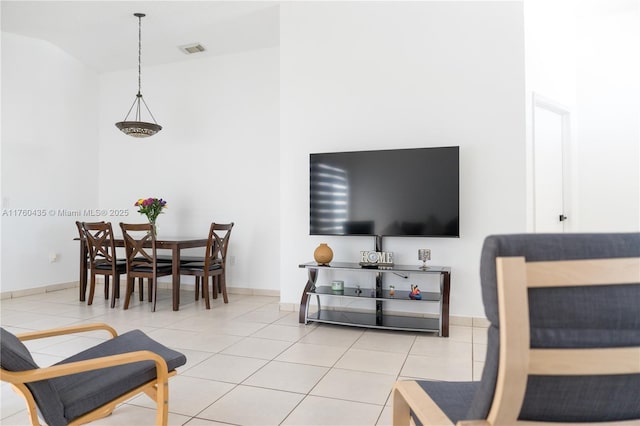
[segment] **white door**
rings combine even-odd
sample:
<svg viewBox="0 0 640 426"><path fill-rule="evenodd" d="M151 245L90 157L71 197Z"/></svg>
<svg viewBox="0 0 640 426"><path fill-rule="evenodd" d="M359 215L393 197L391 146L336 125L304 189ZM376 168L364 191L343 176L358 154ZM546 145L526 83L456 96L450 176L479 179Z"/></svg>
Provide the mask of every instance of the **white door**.
<svg viewBox="0 0 640 426"><path fill-rule="evenodd" d="M566 222L569 218L566 209L569 189L568 180L569 174L567 168L568 162L569 146L568 139L569 111L555 103L535 95L534 100L533 117L533 147L534 199L534 230L539 233L548 232L553 233L564 232Z"/></svg>

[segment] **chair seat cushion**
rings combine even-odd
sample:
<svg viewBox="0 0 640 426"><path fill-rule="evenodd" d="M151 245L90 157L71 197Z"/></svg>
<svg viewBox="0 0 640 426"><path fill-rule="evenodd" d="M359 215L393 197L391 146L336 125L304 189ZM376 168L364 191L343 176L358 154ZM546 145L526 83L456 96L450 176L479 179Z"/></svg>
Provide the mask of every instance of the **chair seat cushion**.
<svg viewBox="0 0 640 426"><path fill-rule="evenodd" d="M180 262L181 264L193 262L204 262L204 257L200 256L181 256L180 258ZM170 255L158 255L157 258L158 262L172 262L172 256Z"/></svg>
<svg viewBox="0 0 640 426"><path fill-rule="evenodd" d="M57 390L64 407L65 419L71 421L101 406L151 380L156 377L156 370L154 361L145 361L125 365L90 371L52 379L52 383ZM105 356L132 352L142 350L149 350L163 357L167 363L169 372L187 363L185 355L166 347L150 338L139 330L134 330L116 337L84 351L62 361L56 365L85 360Z"/></svg>
<svg viewBox="0 0 640 426"><path fill-rule="evenodd" d="M181 270L194 271L204 271L205 266L205 262L193 262L191 263L181 264L180 267ZM221 265L217 263L213 263L209 265L208 271L212 271L222 269Z"/></svg>
<svg viewBox="0 0 640 426"><path fill-rule="evenodd" d="M465 420L474 396L479 386L479 382L442 382L436 381L418 380L417 383L442 410L454 424L461 420ZM417 425L422 425L415 416L414 420Z"/></svg>
<svg viewBox="0 0 640 426"><path fill-rule="evenodd" d="M145 261L151 263L151 261L145 257L141 256L137 257L134 257L133 261ZM161 261L158 256L158 262L160 262ZM169 261L171 260L169 257Z"/></svg>
<svg viewBox="0 0 640 426"><path fill-rule="evenodd" d="M133 267L131 271L138 272L153 272L153 267L150 263L149 266L145 265L138 265ZM172 270L172 265L158 262L156 268L156 269L158 273L163 272L171 272Z"/></svg>
<svg viewBox="0 0 640 426"><path fill-rule="evenodd" d="M126 261L124 260L116 260L116 271L120 273L125 273L126 271ZM113 268L112 267L111 263L107 262L103 262L96 265L96 270L110 270Z"/></svg>

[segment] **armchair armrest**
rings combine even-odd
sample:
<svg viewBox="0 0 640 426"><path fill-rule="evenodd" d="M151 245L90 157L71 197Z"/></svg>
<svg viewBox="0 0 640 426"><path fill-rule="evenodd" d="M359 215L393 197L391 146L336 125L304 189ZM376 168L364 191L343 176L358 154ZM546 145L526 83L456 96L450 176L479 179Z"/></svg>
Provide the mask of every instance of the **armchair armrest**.
<svg viewBox="0 0 640 426"><path fill-rule="evenodd" d="M148 350L133 352L102 357L86 360L51 366L37 369L13 372L4 370L0 371L2 375L2 380L14 384L27 383L59 377L83 372L148 360L155 362L157 378L159 383L166 383L169 376L168 367L165 360L160 356Z"/></svg>
<svg viewBox="0 0 640 426"><path fill-rule="evenodd" d="M118 334L116 330L108 325L103 323L93 323L91 324L86 324L63 327L39 331L21 333L15 335L19 340L24 341L36 339L76 333L99 330L106 330L115 338Z"/></svg>
<svg viewBox="0 0 640 426"><path fill-rule="evenodd" d="M415 381L399 381L395 383L393 390L393 426L410 425L410 412L412 411L414 414L423 425L453 426L453 422L449 418L431 398L424 391Z"/></svg>

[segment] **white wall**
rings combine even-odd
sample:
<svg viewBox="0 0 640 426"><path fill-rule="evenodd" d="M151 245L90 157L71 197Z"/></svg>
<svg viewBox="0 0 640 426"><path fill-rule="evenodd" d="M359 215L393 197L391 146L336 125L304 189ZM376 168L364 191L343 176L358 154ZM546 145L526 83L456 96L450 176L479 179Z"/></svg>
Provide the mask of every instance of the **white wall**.
<svg viewBox="0 0 640 426"><path fill-rule="evenodd" d="M97 74L57 47L47 42L2 32L2 208L2 261L1 292L40 287L78 280L78 244L72 240L78 234L72 217L61 217L59 209L71 210L98 207L98 180L96 164L85 161L96 159L98 153L97 110L96 97L98 89ZM49 254L57 254L57 262L50 263Z"/></svg>
<svg viewBox="0 0 640 426"><path fill-rule="evenodd" d="M235 265L228 265L227 286L272 290L279 290L279 267L276 261L279 257L279 153L279 48L268 48L249 52L196 59L185 62L142 68L142 92L149 107L163 130L151 138L137 139L124 135L113 124L123 119L137 91L137 68L122 72L107 73L100 77L99 163L100 167L100 204L105 208L129 208L130 216L125 218L111 217L113 223L147 221L133 206L138 198L157 197L168 200L168 210L158 218L159 234L167 236L206 236L211 222L235 222L228 255L235 258ZM183 282L193 282L193 278L184 277ZM194 250L200 256L204 249Z"/></svg>
<svg viewBox="0 0 640 426"><path fill-rule="evenodd" d="M563 154L567 156L565 178L569 180L564 196L564 212L570 219L565 225L567 231L577 231L579 214L577 210L577 149L575 145L577 80L576 73L577 38L576 27L576 0L524 0L525 31L526 106L527 174L527 231L534 231L534 211L533 134L533 101L534 95L557 104L570 111L570 125L568 149Z"/></svg>
<svg viewBox="0 0 640 426"><path fill-rule="evenodd" d="M45 209L46 217L2 217L2 292L22 290L78 280L78 261L75 220L111 220L117 231L119 221L144 222L132 204L140 197L157 196L169 200L169 209L159 220L159 232L173 236L206 235L210 222L235 222L229 254L237 260L228 272L228 286L273 290L279 289L278 253L279 223L278 149L279 73L279 49L274 48L147 68L143 69L143 93L153 113L165 129L151 139L137 140L119 133L114 123L123 119L137 91L137 69L105 74L100 77L58 48L45 41L2 33L2 72L2 196L4 213L13 209ZM61 217L59 208L72 212L87 209L123 209L128 215ZM51 252L59 256L55 263L48 262Z"/></svg>
<svg viewBox="0 0 640 426"><path fill-rule="evenodd" d="M571 112L570 188L569 224L571 232L627 232L640 230L640 54L640 6L637 0L599 0L587 2L572 0L526 0L525 5L525 28L527 100L527 127L528 151L531 155L531 97L534 92L566 106ZM532 209L531 205L527 208L529 229L531 229ZM528 199L531 200L531 174L529 172Z"/></svg>
<svg viewBox="0 0 640 426"><path fill-rule="evenodd" d="M451 314L465 316L483 316L479 285L479 255L484 236L494 233L525 232L524 36L522 3L512 2L306 2L281 4L281 98L280 121L281 250L280 265L282 303L298 304L306 279L306 271L297 268L297 264L312 260L313 249L321 242L327 242L334 249L334 261L356 261L359 250L373 248L372 237L325 238L308 236L308 155L312 152L460 145L461 149L461 239L387 238L384 249L394 251L397 264L417 264L417 248L432 248L432 264L452 266Z"/></svg>
<svg viewBox="0 0 640 426"><path fill-rule="evenodd" d="M638 1L626 0L612 2L602 1L590 2L580 8L577 20L578 37L580 41L577 58L577 134L579 150L578 157L580 226L581 230L595 232L616 231L621 232L640 231L640 53L640 5Z"/></svg>
<svg viewBox="0 0 640 426"><path fill-rule="evenodd" d="M528 89L553 100L570 108L574 108L576 100L576 61L578 41L576 31L576 0L526 0L524 4L525 32L526 74Z"/></svg>

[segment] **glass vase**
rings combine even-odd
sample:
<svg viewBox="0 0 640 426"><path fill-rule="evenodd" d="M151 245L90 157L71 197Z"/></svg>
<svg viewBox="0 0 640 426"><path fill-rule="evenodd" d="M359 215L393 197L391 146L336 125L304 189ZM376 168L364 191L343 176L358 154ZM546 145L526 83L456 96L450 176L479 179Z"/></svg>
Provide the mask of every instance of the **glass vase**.
<svg viewBox="0 0 640 426"><path fill-rule="evenodd" d="M155 236L157 236L158 232L158 227L155 220L150 220L149 222L152 226Z"/></svg>

